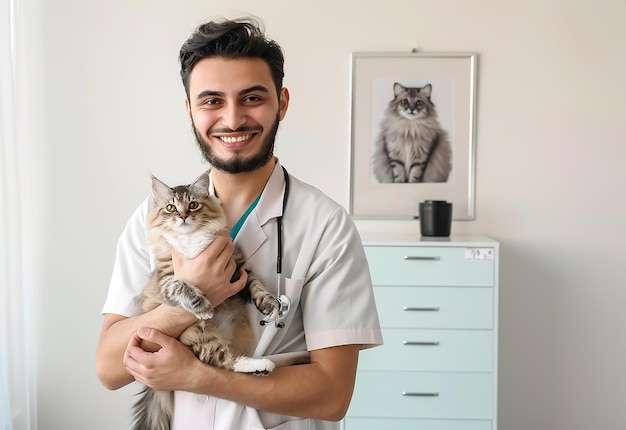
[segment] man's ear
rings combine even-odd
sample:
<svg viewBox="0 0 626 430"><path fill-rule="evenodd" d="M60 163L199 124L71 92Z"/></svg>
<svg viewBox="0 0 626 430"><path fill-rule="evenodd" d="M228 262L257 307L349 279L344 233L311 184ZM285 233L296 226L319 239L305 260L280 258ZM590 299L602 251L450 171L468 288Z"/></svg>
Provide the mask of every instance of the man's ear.
<svg viewBox="0 0 626 430"><path fill-rule="evenodd" d="M279 101L279 119L282 121L286 114L288 108L289 102L289 96L290 98L289 92L287 88L283 87L281 90Z"/></svg>
<svg viewBox="0 0 626 430"><path fill-rule="evenodd" d="M190 104L188 97L187 99L186 97L185 102L185 106L188 117L190 121L190 122L194 122L193 121Z"/></svg>

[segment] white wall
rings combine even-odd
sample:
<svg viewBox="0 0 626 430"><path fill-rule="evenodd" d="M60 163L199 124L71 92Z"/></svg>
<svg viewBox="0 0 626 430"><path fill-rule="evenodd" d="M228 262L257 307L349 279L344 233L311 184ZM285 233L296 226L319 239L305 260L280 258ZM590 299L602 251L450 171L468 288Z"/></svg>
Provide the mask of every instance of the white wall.
<svg viewBox="0 0 626 430"><path fill-rule="evenodd" d="M234 0L214 1L37 1L24 2L26 105L32 174L32 194L26 201L33 220L33 276L36 283L39 429L99 429L126 428L131 389L109 392L100 386L94 371L94 354L117 237L131 211L149 191L149 171L172 182L187 181L203 169L184 113L183 92L178 76L177 50L190 31L205 18L248 10L264 18L269 34L283 44L286 54L286 82L293 99L280 133L276 151L291 172L321 188L341 203L348 206L350 149L349 60L352 51L475 51L479 53L476 198L476 220L453 223L454 233L484 233L501 241L500 354L500 429L614 429L626 423L626 348L624 340L626 288L624 249L626 225L625 171L626 65L626 3L620 0L534 0L503 2L495 0L391 0L376 2L318 0L314 2ZM416 222L359 221L361 231L419 231Z"/></svg>

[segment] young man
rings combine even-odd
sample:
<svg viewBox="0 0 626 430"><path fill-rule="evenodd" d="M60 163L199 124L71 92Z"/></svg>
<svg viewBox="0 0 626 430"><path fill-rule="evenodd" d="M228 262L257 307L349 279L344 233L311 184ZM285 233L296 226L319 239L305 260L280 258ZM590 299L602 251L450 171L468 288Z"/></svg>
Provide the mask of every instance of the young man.
<svg viewBox="0 0 626 430"><path fill-rule="evenodd" d="M282 277L291 306L283 327L256 325L258 343L254 357L270 356L280 367L263 377L226 371L200 362L177 338L183 330L195 322L195 318L183 309L163 305L143 315L136 302L151 273L151 257L145 237L145 216L151 203L148 198L133 215L120 238L109 293L103 311L105 316L97 352L97 373L104 386L114 390L136 380L158 390L175 390L174 430L290 428L337 429L352 397L359 350L383 343L367 264L358 232L345 210L318 190L286 174L272 153L279 122L286 116L290 92L282 87L283 55L280 46L266 38L254 20L224 21L202 24L183 45L180 52L181 74L187 95L186 107L201 151L211 166L211 190L220 198L227 214L229 227L240 226L235 238L247 259L246 267L255 272L270 291L276 290L277 222L282 216ZM220 237L195 259L187 261L172 253L176 276L200 287L215 306L244 287L247 277L243 270L238 281L230 282L236 266L231 257L234 247L229 237ZM250 305L253 322L263 317Z"/></svg>

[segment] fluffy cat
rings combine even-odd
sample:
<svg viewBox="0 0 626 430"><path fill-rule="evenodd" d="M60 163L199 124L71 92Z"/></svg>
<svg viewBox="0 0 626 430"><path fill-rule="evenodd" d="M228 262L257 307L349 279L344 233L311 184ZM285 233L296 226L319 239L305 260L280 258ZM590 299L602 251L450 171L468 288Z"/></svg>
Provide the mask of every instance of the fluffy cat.
<svg viewBox="0 0 626 430"><path fill-rule="evenodd" d="M238 372L264 374L271 372L274 368L274 363L266 359L249 358L254 341L254 334L247 314L246 303L252 302L267 317L266 321L273 321L277 317L278 303L275 297L265 290L259 279L249 272L247 285L243 290L214 308L199 288L175 278L171 256L172 247L185 258L194 258L213 241L215 237L227 229L226 216L218 199L209 193L209 173L204 173L190 185L171 188L156 178L152 177L154 203L147 219L148 236L156 258L156 266L149 283L144 290L141 298L142 310L148 312L163 303L173 306L181 306L196 316L200 320L185 330L179 337L180 341L191 349L199 359L205 363ZM169 430L173 407L173 393L169 391L156 391L146 386L139 394L139 398L134 407L134 430ZM244 256L236 246L233 257L239 268L243 265Z"/></svg>
<svg viewBox="0 0 626 430"><path fill-rule="evenodd" d="M393 83L394 97L389 103L382 121L379 135L375 143L372 158L372 168L375 178L381 183L426 182L446 182L452 169L451 148L446 131L442 129L438 121L435 107L431 99L432 85L428 84L422 87L406 87L398 83Z"/></svg>

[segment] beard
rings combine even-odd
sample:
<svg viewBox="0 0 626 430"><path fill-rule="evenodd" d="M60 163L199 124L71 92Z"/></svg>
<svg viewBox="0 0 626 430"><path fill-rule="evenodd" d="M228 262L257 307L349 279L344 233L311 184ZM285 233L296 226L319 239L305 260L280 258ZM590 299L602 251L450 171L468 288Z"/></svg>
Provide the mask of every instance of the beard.
<svg viewBox="0 0 626 430"><path fill-rule="evenodd" d="M208 141L197 129L192 119L192 127L196 141L205 160L214 168L232 174L251 172L265 165L273 156L273 152L275 140L280 122L278 113L269 133L263 141L259 152L253 156L247 159L242 158L237 155L232 159L228 160L220 158L214 154ZM244 131L248 131L244 126L234 132Z"/></svg>

